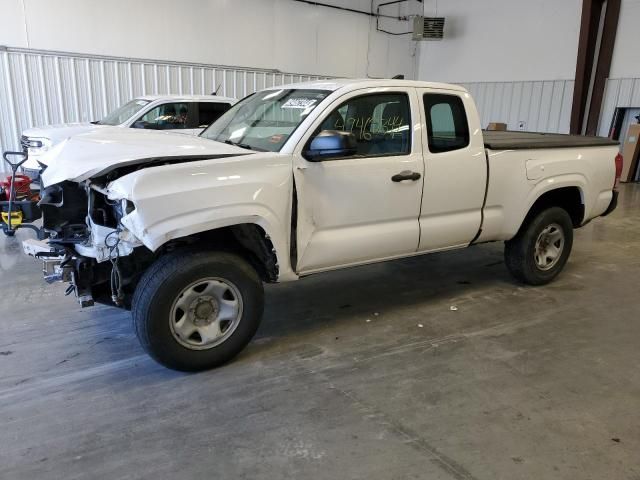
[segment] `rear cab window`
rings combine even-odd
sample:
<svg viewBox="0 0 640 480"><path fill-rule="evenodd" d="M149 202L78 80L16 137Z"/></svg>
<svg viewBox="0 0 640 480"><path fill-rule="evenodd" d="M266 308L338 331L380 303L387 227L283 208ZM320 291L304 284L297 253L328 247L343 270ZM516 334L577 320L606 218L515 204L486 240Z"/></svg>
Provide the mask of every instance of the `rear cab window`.
<svg viewBox="0 0 640 480"><path fill-rule="evenodd" d="M227 111L231 108L231 104L226 102L198 102L197 107L196 124L194 128L205 128L215 121Z"/></svg>
<svg viewBox="0 0 640 480"><path fill-rule="evenodd" d="M423 97L425 115L427 126L428 147L431 153L440 153L457 150L467 147L470 142L470 137L467 117L463 102L459 96L447 94L426 93Z"/></svg>

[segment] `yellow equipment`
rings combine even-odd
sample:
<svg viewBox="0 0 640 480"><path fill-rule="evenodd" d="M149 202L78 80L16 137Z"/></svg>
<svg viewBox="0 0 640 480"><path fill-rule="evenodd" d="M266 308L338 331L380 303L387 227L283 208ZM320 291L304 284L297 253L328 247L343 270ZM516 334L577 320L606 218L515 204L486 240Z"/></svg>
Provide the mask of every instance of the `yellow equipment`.
<svg viewBox="0 0 640 480"><path fill-rule="evenodd" d="M17 227L22 224L23 216L22 212L20 211L12 211L11 214L11 224L12 228ZM8 226L9 222L9 212L2 212L1 214L3 223L7 224Z"/></svg>

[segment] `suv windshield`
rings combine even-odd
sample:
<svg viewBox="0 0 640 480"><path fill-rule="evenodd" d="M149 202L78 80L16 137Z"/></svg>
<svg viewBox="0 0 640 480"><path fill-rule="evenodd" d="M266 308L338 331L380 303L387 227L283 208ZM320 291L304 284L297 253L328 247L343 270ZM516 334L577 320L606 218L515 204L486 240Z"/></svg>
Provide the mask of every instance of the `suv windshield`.
<svg viewBox="0 0 640 480"><path fill-rule="evenodd" d="M213 140L233 144L249 149L261 151L279 151L287 139L307 116L332 91L304 89L282 89L264 91L253 94L239 102L204 131L201 136Z"/></svg>
<svg viewBox="0 0 640 480"><path fill-rule="evenodd" d="M147 100L134 99L113 111L97 123L107 125L119 125L140 111L148 104L151 102Z"/></svg>

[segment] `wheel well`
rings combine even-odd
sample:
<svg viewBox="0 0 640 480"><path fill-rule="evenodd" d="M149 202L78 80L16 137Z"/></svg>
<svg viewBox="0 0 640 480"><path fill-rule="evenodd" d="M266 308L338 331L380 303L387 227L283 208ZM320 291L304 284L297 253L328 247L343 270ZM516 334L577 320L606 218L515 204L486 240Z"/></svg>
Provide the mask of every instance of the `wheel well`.
<svg viewBox="0 0 640 480"><path fill-rule="evenodd" d="M523 224L524 225L532 218L541 211L553 207L560 207L567 211L572 221L574 228L578 228L581 225L584 218L584 206L580 189L577 187L562 187L545 193L539 197L531 207Z"/></svg>
<svg viewBox="0 0 640 480"><path fill-rule="evenodd" d="M275 249L269 237L261 227L255 224L239 224L202 232L170 241L162 247L162 253L189 246L207 249L217 249L239 254L249 261L256 270L263 281L271 283L276 282L278 277L278 265Z"/></svg>

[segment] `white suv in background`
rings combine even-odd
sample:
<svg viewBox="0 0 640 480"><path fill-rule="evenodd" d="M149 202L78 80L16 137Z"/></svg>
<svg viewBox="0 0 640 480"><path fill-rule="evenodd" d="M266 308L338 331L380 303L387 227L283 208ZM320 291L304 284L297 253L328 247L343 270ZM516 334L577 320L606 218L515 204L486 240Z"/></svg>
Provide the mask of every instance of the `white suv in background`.
<svg viewBox="0 0 640 480"><path fill-rule="evenodd" d="M102 119L94 122L62 124L31 128L24 131L21 138L22 149L28 153L28 160L23 166L23 171L33 178L37 178L40 168L39 161L41 156L58 143L72 136L101 128L118 127L160 130L192 135L197 135L230 108L236 101L235 99L211 95L165 95L163 96L141 96L126 103L110 113Z"/></svg>

